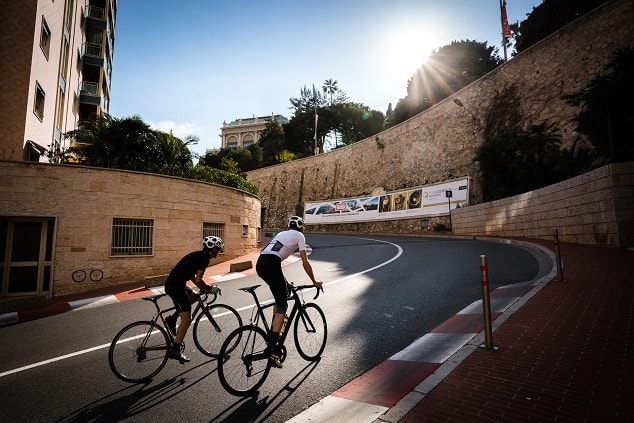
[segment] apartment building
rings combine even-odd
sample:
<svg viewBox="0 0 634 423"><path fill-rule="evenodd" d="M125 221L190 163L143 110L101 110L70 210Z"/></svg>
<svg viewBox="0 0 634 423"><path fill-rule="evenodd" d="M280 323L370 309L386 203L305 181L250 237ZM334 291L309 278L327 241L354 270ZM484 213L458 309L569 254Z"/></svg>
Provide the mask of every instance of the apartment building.
<svg viewBox="0 0 634 423"><path fill-rule="evenodd" d="M0 114L0 160L47 161L46 155L55 161L61 151L69 146L69 140L63 138L63 134L77 128L79 121L91 115L107 113L109 109L117 7L117 0L2 0L0 10Z"/></svg>
<svg viewBox="0 0 634 423"><path fill-rule="evenodd" d="M257 143L260 137L260 133L265 129L267 123L271 121L275 121L281 124L288 123L288 119L284 116L271 114L270 116L255 117L238 119L230 123L223 122L223 127L221 128L222 148L233 147L247 147L253 143Z"/></svg>

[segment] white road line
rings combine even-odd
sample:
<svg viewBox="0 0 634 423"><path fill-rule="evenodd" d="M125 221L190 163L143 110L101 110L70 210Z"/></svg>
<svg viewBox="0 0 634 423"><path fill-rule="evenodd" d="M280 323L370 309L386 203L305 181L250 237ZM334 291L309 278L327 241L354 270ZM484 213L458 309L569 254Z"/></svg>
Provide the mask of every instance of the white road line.
<svg viewBox="0 0 634 423"><path fill-rule="evenodd" d="M108 343L61 356L42 361L0 373L0 378L10 375L55 362L110 347L110 343ZM371 268L325 283L324 286L329 286L364 274L380 268L396 260L402 255L403 249L399 245L386 241L367 238L349 237L350 238L366 240L393 245L397 250L397 254L388 260ZM236 310L239 312L254 308L256 305L249 305ZM261 301L261 305L264 305L273 302L273 298L265 301Z"/></svg>
<svg viewBox="0 0 634 423"><path fill-rule="evenodd" d="M16 373L20 372L51 363L91 352L105 348L109 348L110 343L86 349L72 353L50 359L18 368L10 370L0 373L0 378Z"/></svg>

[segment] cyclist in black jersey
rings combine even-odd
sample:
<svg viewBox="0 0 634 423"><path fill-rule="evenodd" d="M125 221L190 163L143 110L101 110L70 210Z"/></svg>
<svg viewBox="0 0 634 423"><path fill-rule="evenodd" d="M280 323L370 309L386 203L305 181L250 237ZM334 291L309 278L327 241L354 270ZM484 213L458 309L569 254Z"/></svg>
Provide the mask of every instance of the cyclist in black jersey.
<svg viewBox="0 0 634 423"><path fill-rule="evenodd" d="M271 362L275 367L282 368L282 363L277 350L277 343L283 326L285 313L288 307L287 300L287 288L289 284L282 271L281 262L299 249L304 270L316 287L321 288L323 284L315 278L312 267L307 258L305 237L303 233L304 225L303 219L298 216L290 216L288 223L288 230L278 233L272 240L261 252L256 264L257 275L268 284L275 299L274 311L267 351Z"/></svg>
<svg viewBox="0 0 634 423"><path fill-rule="evenodd" d="M203 250L192 252L184 256L174 267L167 278L165 285L165 291L172 299L176 309L174 315L166 317L166 322L172 332L175 336L175 340L168 354L168 358L177 359L183 362L191 361L183 353L183 340L191 323L191 305L193 301L191 297L193 293L186 283L190 280L202 291L212 291L218 287L207 285L202 278L211 258L215 258L225 245L220 237L208 236L203 239ZM176 331L176 321L179 316L181 320Z"/></svg>

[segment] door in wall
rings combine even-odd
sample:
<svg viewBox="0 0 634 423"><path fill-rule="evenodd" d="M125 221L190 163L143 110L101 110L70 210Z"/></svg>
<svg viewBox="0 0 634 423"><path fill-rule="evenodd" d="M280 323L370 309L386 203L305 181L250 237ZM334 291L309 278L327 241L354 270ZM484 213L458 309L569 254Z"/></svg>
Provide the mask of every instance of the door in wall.
<svg viewBox="0 0 634 423"><path fill-rule="evenodd" d="M53 247L55 220L51 218L9 217L0 217L0 296L35 295L45 295L50 293L52 273Z"/></svg>

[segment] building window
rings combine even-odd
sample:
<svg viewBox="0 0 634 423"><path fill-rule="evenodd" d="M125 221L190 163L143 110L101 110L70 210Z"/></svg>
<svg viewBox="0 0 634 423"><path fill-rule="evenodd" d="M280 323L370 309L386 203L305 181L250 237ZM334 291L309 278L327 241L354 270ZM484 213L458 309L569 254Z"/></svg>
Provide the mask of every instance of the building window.
<svg viewBox="0 0 634 423"><path fill-rule="evenodd" d="M36 82L36 88L34 106L34 112L38 117L41 121L43 119L44 111L45 97L45 93L40 84Z"/></svg>
<svg viewBox="0 0 634 423"><path fill-rule="evenodd" d="M203 222L203 238L209 236L215 236L221 238L225 242L225 225L220 223ZM221 252L224 252L224 247Z"/></svg>
<svg viewBox="0 0 634 423"><path fill-rule="evenodd" d="M243 147L245 147L245 148L255 143L253 136L250 134L248 134L244 136L243 141Z"/></svg>
<svg viewBox="0 0 634 423"><path fill-rule="evenodd" d="M142 255L153 255L153 249L154 221L150 219L113 218L112 233L111 255L115 256Z"/></svg>
<svg viewBox="0 0 634 423"><path fill-rule="evenodd" d="M226 143L226 147L238 147L238 141L236 137L234 136L230 136L229 138L228 136Z"/></svg>
<svg viewBox="0 0 634 423"><path fill-rule="evenodd" d="M49 55L51 39L51 32L43 16L42 19L42 23L40 41L40 46L46 58L48 59Z"/></svg>
<svg viewBox="0 0 634 423"><path fill-rule="evenodd" d="M249 227L248 225L242 225L242 237L248 237Z"/></svg>

